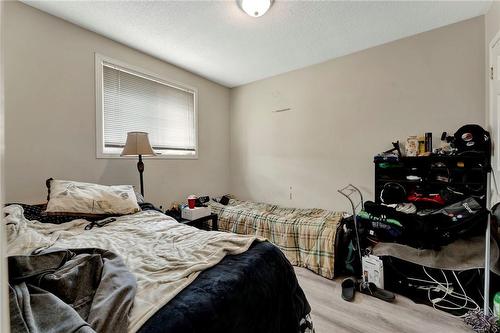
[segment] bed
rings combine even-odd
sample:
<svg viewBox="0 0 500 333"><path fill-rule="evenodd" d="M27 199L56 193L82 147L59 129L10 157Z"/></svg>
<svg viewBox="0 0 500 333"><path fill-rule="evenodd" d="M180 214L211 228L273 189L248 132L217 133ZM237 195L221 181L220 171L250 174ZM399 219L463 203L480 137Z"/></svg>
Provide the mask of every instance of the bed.
<svg viewBox="0 0 500 333"><path fill-rule="evenodd" d="M11 205L6 208L8 215L6 219L9 238L7 248L9 255L27 254L38 248L79 248L96 247L109 250L120 255L130 270L137 277L137 292L129 319L128 332L152 333L227 332L313 332L309 304L297 281L293 268L283 254L273 245L261 239L222 232L204 231L180 224L171 218L156 210L150 205L143 204L141 212L120 217L103 227L85 230L89 220L64 217L50 218L40 215L43 206L21 205Z"/></svg>
<svg viewBox="0 0 500 333"><path fill-rule="evenodd" d="M334 212L321 209L309 209L285 208L275 205L238 200L233 198L225 205L216 201L210 201L212 212L218 214L219 230L248 235L253 235L266 238L278 247L286 256L292 265L307 268L320 275L330 279L334 279L335 249L336 236L338 232L343 213L339 212Z"/></svg>

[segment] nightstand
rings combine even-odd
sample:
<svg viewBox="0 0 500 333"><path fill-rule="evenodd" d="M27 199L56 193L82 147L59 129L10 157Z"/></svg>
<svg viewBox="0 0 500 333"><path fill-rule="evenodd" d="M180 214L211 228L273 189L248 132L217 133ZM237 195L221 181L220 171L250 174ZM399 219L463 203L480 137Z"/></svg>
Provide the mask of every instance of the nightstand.
<svg viewBox="0 0 500 333"><path fill-rule="evenodd" d="M199 229L208 230L218 231L218 215L213 213L209 215L198 219L193 220L179 219L178 222L181 223L199 228ZM207 229L208 223L205 222L211 221L210 229Z"/></svg>

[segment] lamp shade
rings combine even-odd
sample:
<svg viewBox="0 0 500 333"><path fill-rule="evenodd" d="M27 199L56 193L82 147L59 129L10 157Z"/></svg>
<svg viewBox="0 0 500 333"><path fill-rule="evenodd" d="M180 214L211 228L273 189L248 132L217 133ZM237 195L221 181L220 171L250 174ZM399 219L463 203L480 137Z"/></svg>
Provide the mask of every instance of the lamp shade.
<svg viewBox="0 0 500 333"><path fill-rule="evenodd" d="M152 148L148 137L148 133L144 132L128 132L125 146L120 156L144 155L142 156L154 156L156 155Z"/></svg>

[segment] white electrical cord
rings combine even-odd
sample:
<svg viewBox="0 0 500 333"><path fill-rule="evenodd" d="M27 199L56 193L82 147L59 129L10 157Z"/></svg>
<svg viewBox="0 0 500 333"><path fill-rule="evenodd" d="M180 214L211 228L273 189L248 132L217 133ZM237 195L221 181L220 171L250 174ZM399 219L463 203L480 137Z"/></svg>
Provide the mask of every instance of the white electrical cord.
<svg viewBox="0 0 500 333"><path fill-rule="evenodd" d="M441 268L441 272L445 280L445 283L439 282L422 266L424 273L433 281L412 278L412 280L428 283L431 285L427 286L423 286L419 288L427 291L427 296L434 309L443 310L461 311L462 310L473 310L480 309L479 305L470 297L466 293L464 288L460 282L458 277L454 271L451 271L460 288L463 294L457 293L450 286L451 285L445 273ZM435 298L431 298L431 291L439 291L444 292L444 296ZM459 304L449 299L450 297L465 302L464 304ZM447 306L440 303L445 303L453 306ZM475 307L468 306L470 302ZM464 314L457 317L463 317L467 314Z"/></svg>
<svg viewBox="0 0 500 333"><path fill-rule="evenodd" d="M427 271L425 267L426 266L422 266L424 273L432 280L436 283L438 287L445 290L445 294L440 300L444 299L448 294L450 289L447 287L445 287L439 282L430 275ZM442 270L443 276L445 277L446 285L449 285L448 280L446 276ZM432 300L430 300L433 304L437 303ZM430 293L431 292L427 293L430 294Z"/></svg>
<svg viewBox="0 0 500 333"><path fill-rule="evenodd" d="M433 281L427 280L415 278L409 277L407 279L415 281L428 283L432 284L436 283ZM439 283L444 285L445 284L447 283L443 282L439 282ZM449 286L452 283L448 283Z"/></svg>

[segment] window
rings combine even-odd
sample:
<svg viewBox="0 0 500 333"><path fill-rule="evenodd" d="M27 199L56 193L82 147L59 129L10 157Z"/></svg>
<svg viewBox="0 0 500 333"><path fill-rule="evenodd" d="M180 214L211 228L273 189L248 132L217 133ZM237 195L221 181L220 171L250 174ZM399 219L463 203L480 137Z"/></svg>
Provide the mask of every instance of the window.
<svg viewBox="0 0 500 333"><path fill-rule="evenodd" d="M197 158L197 125L196 108L197 94L195 89L172 83L120 62L96 54L97 142L97 158L118 157L125 144L127 132L136 131L148 132L151 144L156 153L161 157Z"/></svg>

